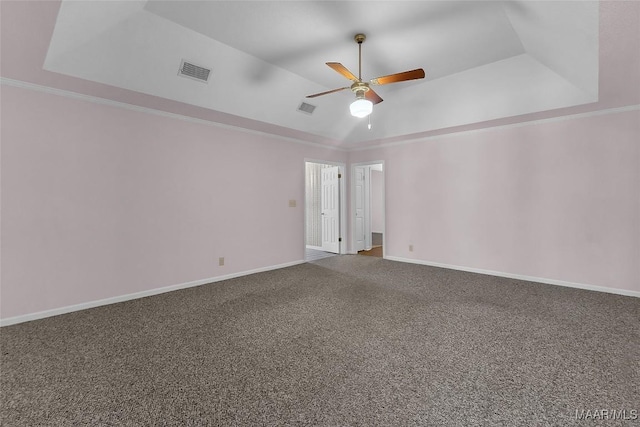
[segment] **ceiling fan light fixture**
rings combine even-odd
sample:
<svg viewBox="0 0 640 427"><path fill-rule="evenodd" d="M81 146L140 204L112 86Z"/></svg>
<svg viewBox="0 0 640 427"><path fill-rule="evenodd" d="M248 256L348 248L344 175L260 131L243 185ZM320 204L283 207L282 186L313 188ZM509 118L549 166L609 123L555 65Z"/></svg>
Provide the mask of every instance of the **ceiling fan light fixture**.
<svg viewBox="0 0 640 427"><path fill-rule="evenodd" d="M373 103L367 99L359 98L354 101L350 106L350 111L352 116L360 118L366 117L372 113Z"/></svg>
<svg viewBox="0 0 640 427"><path fill-rule="evenodd" d="M355 34L355 40L358 44L358 76L355 75L340 63L336 62L326 62L328 66L352 82L351 86L348 86L306 96L309 98L313 98L349 89L356 95L356 100L350 104L350 112L353 117L363 118L368 116L372 113L373 105L381 102L384 100L369 86L374 85L383 85L410 80L421 79L425 77L424 69L417 69L399 73L379 77L366 82L362 80L361 72L362 68L362 44L367 37L363 34Z"/></svg>

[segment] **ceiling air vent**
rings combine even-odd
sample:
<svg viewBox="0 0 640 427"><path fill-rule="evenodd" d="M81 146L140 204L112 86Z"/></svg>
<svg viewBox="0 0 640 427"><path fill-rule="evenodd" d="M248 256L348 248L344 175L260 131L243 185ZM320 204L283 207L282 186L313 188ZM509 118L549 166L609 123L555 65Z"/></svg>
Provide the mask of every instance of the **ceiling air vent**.
<svg viewBox="0 0 640 427"><path fill-rule="evenodd" d="M316 106L309 104L305 102L302 102L298 108L298 111L300 111L307 114L312 114L316 107Z"/></svg>
<svg viewBox="0 0 640 427"><path fill-rule="evenodd" d="M182 59L178 75L196 80L202 82L207 83L210 75L211 70L191 63Z"/></svg>

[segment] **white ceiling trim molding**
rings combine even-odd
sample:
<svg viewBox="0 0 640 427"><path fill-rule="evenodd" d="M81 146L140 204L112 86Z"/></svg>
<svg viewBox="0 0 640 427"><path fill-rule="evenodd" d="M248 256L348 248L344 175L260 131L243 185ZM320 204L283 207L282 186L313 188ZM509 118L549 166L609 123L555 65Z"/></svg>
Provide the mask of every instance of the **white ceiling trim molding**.
<svg viewBox="0 0 640 427"><path fill-rule="evenodd" d="M407 139L402 141L397 141L366 147L357 147L347 150L353 152L364 151L397 146L424 142L432 140L458 136L463 135L470 135L494 130L515 128L547 123L560 122L583 118L634 111L640 111L640 104L633 105L596 110L582 113L570 114L542 119L539 119L502 125L489 126L481 128L462 131L457 131L430 136L413 138L407 137Z"/></svg>
<svg viewBox="0 0 640 427"><path fill-rule="evenodd" d="M539 124L567 121L583 118L634 111L640 111L640 104L596 110L582 113L572 114L508 124L504 125L489 126L477 129L453 132L430 136L413 138L409 137L405 140L386 143L372 146L351 148L339 147L306 141L294 138L221 123L135 105L71 91L45 86L4 77L0 77L0 85L4 85L56 95L129 110L200 124L239 131L251 134L270 137L303 145L343 152L357 152L423 142L443 138L480 133L492 130L522 127Z"/></svg>
<svg viewBox="0 0 640 427"><path fill-rule="evenodd" d="M313 147L345 152L350 151L344 148L302 140L273 133L265 132L203 119L193 117L151 108L84 94L67 90L50 87L4 77L0 77L0 84L8 86L40 92L93 103L103 105L169 118L175 119L198 124L239 131L250 134L270 137L286 141Z"/></svg>

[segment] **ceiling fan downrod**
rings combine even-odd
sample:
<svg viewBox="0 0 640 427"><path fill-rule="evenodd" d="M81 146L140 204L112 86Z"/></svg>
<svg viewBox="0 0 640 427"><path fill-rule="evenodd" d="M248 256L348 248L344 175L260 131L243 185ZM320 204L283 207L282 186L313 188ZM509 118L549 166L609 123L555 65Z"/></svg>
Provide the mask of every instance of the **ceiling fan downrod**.
<svg viewBox="0 0 640 427"><path fill-rule="evenodd" d="M357 34L353 37L358 44L359 50L359 68L358 81L362 81L361 75L362 55L362 44L366 39L366 35L359 33L361 34Z"/></svg>
<svg viewBox="0 0 640 427"><path fill-rule="evenodd" d="M361 74L362 62L362 44L366 39L366 34L359 33L354 36L354 40L358 43L359 53L359 69L358 80L354 82L351 86L351 91L355 94L357 99L365 99L366 92L370 89L368 83L362 82Z"/></svg>

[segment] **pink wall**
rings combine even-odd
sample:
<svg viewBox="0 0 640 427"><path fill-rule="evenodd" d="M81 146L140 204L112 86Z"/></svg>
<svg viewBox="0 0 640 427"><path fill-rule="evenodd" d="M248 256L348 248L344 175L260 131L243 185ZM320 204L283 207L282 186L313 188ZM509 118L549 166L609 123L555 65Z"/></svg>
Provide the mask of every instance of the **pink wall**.
<svg viewBox="0 0 640 427"><path fill-rule="evenodd" d="M621 289L640 290L640 217L639 112L634 111L443 136L409 144L348 153L296 144L286 140L173 119L1 85L1 258L0 318L5 318L303 259L303 158L343 162L386 161L387 255ZM59 7L59 1L1 2L0 75L4 77L315 142L338 144L311 135L45 71L42 67ZM597 103L435 132L424 136L640 104L640 2L600 2L600 98ZM217 267L217 257L225 256L227 266ZM298 208L288 208L288 199L298 199Z"/></svg>
<svg viewBox="0 0 640 427"><path fill-rule="evenodd" d="M304 259L303 243L304 157L345 162L347 153L289 142L282 139L179 120L3 85L1 102L2 182L2 259L1 318L7 318L172 285ZM288 207L289 198L298 200L297 208ZM224 255L226 266L218 267L217 260Z"/></svg>
<svg viewBox="0 0 640 427"><path fill-rule="evenodd" d="M386 222L385 255L581 284L640 291L640 112L636 111L599 115L598 111L621 107L636 106L640 103L640 2L601 1L599 39L599 101L585 105L474 124L370 143L388 145L371 150L351 152L350 163L385 160ZM510 127L499 126L541 119L559 120ZM595 116L578 118L552 118L594 112ZM389 143L407 143L409 138L417 142L393 146ZM408 252L408 244L414 244L414 252Z"/></svg>
<svg viewBox="0 0 640 427"><path fill-rule="evenodd" d="M623 112L546 122L438 137L418 142L350 153L350 163L385 160L386 190L386 255L603 287L640 291L640 116L640 111ZM414 245L414 252L408 252L409 243Z"/></svg>

